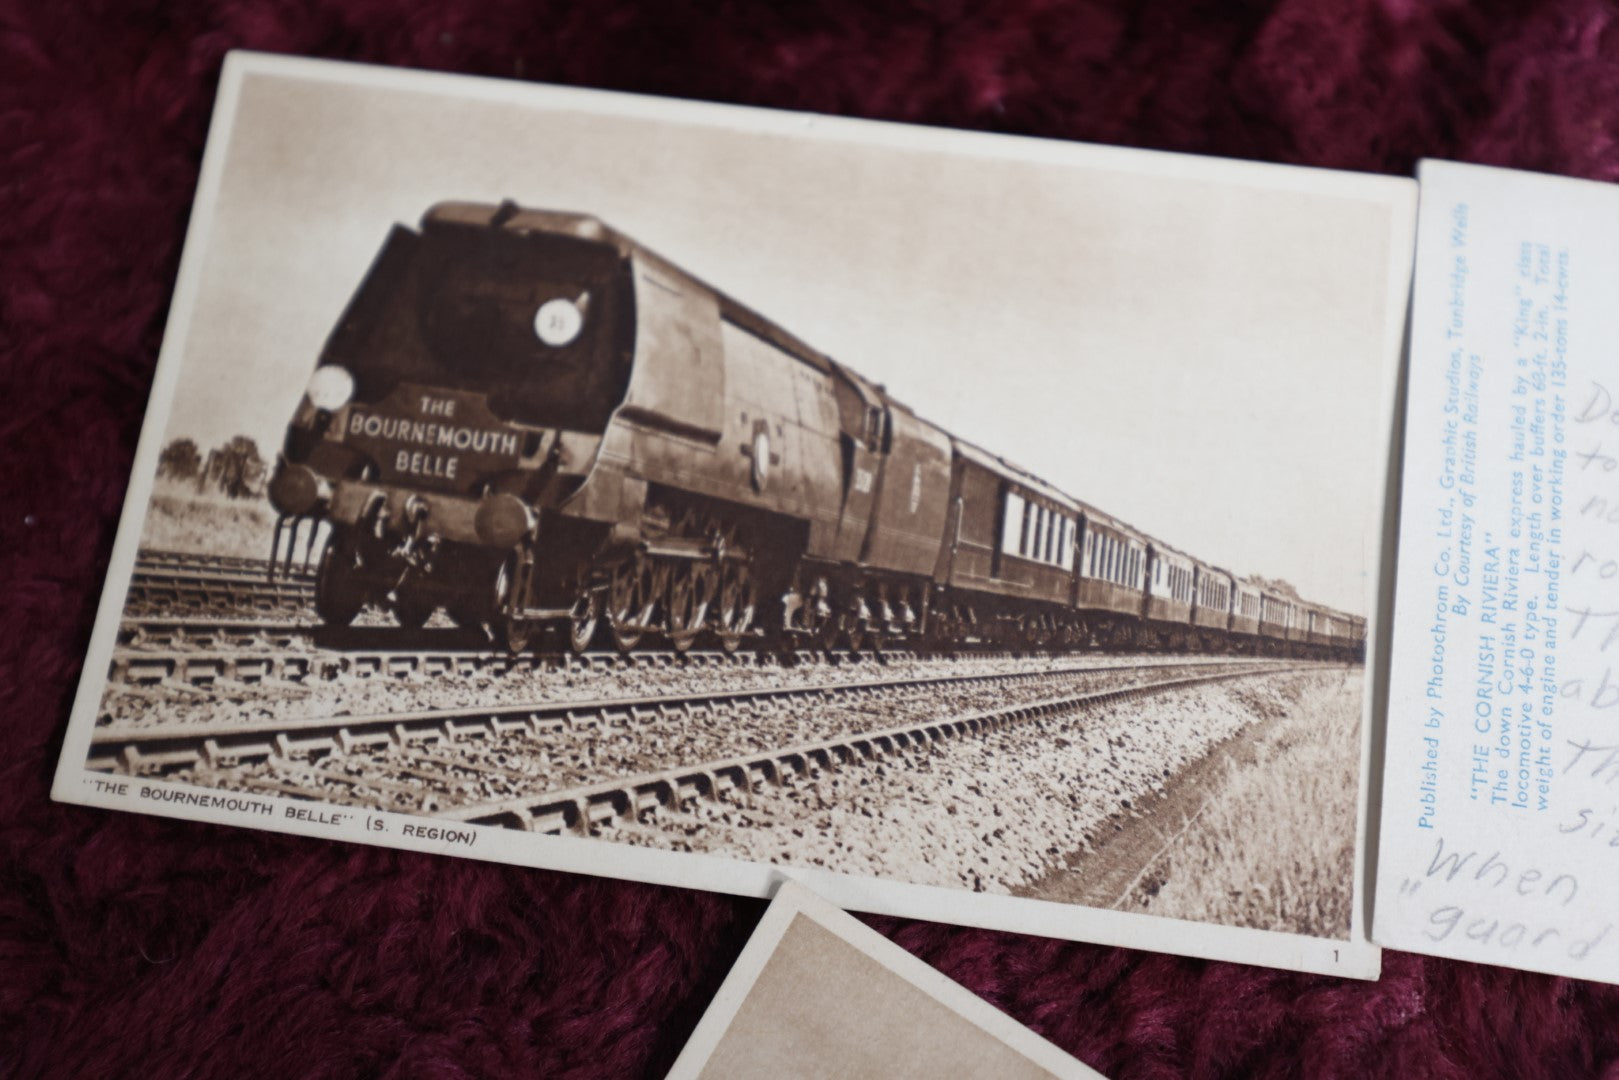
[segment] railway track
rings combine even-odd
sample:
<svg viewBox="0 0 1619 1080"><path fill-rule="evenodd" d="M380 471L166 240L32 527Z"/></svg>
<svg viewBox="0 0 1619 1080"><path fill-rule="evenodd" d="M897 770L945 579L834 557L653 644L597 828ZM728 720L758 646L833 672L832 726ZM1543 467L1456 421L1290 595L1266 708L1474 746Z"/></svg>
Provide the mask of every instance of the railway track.
<svg viewBox="0 0 1619 1080"><path fill-rule="evenodd" d="M828 654L815 650L742 650L734 654L715 649L641 649L625 655L608 648L576 654L564 648L526 650L520 654L492 648L481 632L447 628L405 630L386 624L331 628L309 620L208 615L142 615L123 618L108 672L109 686L125 688L171 687L183 690L235 686L304 686L377 677L503 676L558 671L678 668L683 669L809 666L827 662ZM835 653L835 663L879 666L929 658L986 660L1047 656L1056 664L1106 653L1046 653L985 646L940 652L899 648L855 655ZM1184 659L1165 653L1163 663Z"/></svg>
<svg viewBox="0 0 1619 1080"><path fill-rule="evenodd" d="M1286 667L1239 665L1226 670L1189 674L1160 673L1148 682L1114 688L1060 694L1030 702L1008 703L959 715L827 738L749 754L728 756L674 769L663 769L537 795L446 809L434 815L455 822L504 826L537 833L591 835L594 830L663 810L676 810L695 800L721 801L754 791L761 783L782 789L814 773L834 773L914 752L926 752L942 743L993 733L1009 727L1100 708L1150 696L1253 675L1321 666L1294 662Z"/></svg>
<svg viewBox="0 0 1619 1080"><path fill-rule="evenodd" d="M90 769L133 775L170 775L198 785L552 831L587 830L619 815L679 803L696 795L715 797L763 778L780 783L810 768L833 769L1028 719L1220 679L1322 666L1302 663L1207 660L1145 667L1137 664L1061 668L1035 672L933 676L579 701L228 724L106 725L95 732L87 764ZM697 757L697 765L649 770L633 766L651 754ZM908 712L918 718L901 726L851 731L849 723ZM815 735L767 747L770 732L806 733ZM940 701L977 703L971 706L941 717Z"/></svg>
<svg viewBox="0 0 1619 1080"><path fill-rule="evenodd" d="M229 573L263 577L267 575L269 560L253 557L181 552L142 547L137 554L137 566L158 570ZM310 577L313 573L302 569L301 564L291 577Z"/></svg>
<svg viewBox="0 0 1619 1080"><path fill-rule="evenodd" d="M159 627L200 647L118 648L109 663L109 681L114 686L203 688L227 686L282 685L310 686L325 682L374 678L501 676L562 670L604 670L630 667L655 668L753 667L763 662L757 653L728 654L718 650L640 651L625 656L608 650L576 655L564 652L506 652L486 646L403 647L393 642L381 647L351 644L341 648L316 648L310 630L295 624L199 621L175 627L175 620L164 620ZM818 655L806 652L788 655L786 662L813 663ZM916 653L884 654L887 660L913 659ZM468 635L456 632L452 637L464 642ZM398 637L391 629L384 637Z"/></svg>
<svg viewBox="0 0 1619 1080"><path fill-rule="evenodd" d="M269 646L283 649L299 642L311 642L322 624L311 620L292 618L262 618L221 615L143 615L125 617L119 624L118 645L125 647L133 646L148 650L189 647L214 647L240 649Z"/></svg>
<svg viewBox="0 0 1619 1080"><path fill-rule="evenodd" d="M212 611L239 613L246 611L306 611L312 607L314 596L314 578L300 575L269 580L265 572L256 573L248 569L180 568L146 565L139 560L132 574L126 602L143 612Z"/></svg>

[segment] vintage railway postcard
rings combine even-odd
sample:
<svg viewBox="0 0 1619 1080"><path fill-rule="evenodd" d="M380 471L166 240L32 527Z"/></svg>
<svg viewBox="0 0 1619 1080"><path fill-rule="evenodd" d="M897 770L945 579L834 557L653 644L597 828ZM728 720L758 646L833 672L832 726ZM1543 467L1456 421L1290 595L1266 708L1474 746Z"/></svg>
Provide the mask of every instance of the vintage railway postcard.
<svg viewBox="0 0 1619 1080"><path fill-rule="evenodd" d="M760 896L785 872L847 908L1361 977L1379 969L1364 923L1367 765L1388 459L1414 227L1415 184L1402 180L252 55L227 61L147 420L54 795L95 805Z"/></svg>
<svg viewBox="0 0 1619 1080"><path fill-rule="evenodd" d="M1612 185L1441 162L1425 162L1409 374L1400 549L1375 928L1379 941L1403 949L1608 982L1619 982L1619 930L1615 913L1619 741L1612 732L1619 687L1613 659L1619 636L1619 470L1618 314L1612 298L1619 279L1619 192Z"/></svg>
<svg viewBox="0 0 1619 1080"><path fill-rule="evenodd" d="M669 1074L670 1080L747 1076L800 1077L885 1077L901 1080L949 1076L992 1076L1006 1078L1096 1078L1101 1075L802 886L786 880Z"/></svg>

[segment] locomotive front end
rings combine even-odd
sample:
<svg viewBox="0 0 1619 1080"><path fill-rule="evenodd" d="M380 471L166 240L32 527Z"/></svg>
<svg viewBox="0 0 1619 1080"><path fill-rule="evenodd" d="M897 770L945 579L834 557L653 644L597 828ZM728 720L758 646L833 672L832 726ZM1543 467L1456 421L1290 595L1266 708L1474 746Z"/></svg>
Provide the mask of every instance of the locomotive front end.
<svg viewBox="0 0 1619 1080"><path fill-rule="evenodd" d="M269 491L278 514L273 561L289 563L302 536L306 562L323 523L326 536L316 569L316 611L327 624L347 625L369 603L390 610L402 626L421 626L440 605L461 625L489 625L507 638L522 631L520 614L562 587L535 565L543 533L546 567L571 565L600 542L599 527L555 512L589 475L612 413L624 399L632 360L635 318L628 256L601 225L590 217L520 210L511 205L442 204L425 214L419 231L395 227L332 332L291 422Z"/></svg>

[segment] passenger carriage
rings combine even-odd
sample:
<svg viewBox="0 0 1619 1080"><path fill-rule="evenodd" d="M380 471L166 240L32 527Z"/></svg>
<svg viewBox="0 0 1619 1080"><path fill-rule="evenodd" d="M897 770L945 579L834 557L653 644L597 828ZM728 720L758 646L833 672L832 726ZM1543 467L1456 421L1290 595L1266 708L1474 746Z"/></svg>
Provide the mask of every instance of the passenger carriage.
<svg viewBox="0 0 1619 1080"><path fill-rule="evenodd" d="M1249 579L1237 579L1234 584L1235 590L1230 628L1239 641L1245 641L1251 644L1256 640L1260 632L1261 617L1263 612L1263 596L1261 588Z"/></svg>
<svg viewBox="0 0 1619 1080"><path fill-rule="evenodd" d="M1146 535L1087 504L1083 509L1082 532L1073 581L1073 604L1080 618L1086 639L1092 643L1126 644L1133 638L1143 616L1150 542Z"/></svg>
<svg viewBox="0 0 1619 1080"><path fill-rule="evenodd" d="M973 629L968 635L1046 643L1068 633L1076 543L1080 532L1081 508L1073 500L1032 474L961 439L953 439L954 460L950 488L950 524L935 577L948 592L934 611L941 620L954 620Z"/></svg>
<svg viewBox="0 0 1619 1080"><path fill-rule="evenodd" d="M1206 641L1225 642L1232 627L1233 607L1236 596L1234 577L1229 572L1198 561L1195 566L1193 625L1212 634L1205 634Z"/></svg>
<svg viewBox="0 0 1619 1080"><path fill-rule="evenodd" d="M1196 564L1192 557L1155 540L1148 543L1145 582L1144 615L1150 633L1163 648L1182 649L1188 639L1195 596Z"/></svg>

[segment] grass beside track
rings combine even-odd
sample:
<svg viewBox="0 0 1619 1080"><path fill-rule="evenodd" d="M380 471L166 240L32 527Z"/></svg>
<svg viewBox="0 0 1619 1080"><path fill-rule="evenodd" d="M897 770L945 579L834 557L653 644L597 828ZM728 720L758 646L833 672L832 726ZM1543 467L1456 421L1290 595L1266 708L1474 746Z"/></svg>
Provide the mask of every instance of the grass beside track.
<svg viewBox="0 0 1619 1080"><path fill-rule="evenodd" d="M192 483L161 479L155 482L142 533L141 546L150 549L211 555L268 558L276 516L266 500L259 498L232 499L219 492L198 493ZM299 556L303 553L303 538L299 538Z"/></svg>
<svg viewBox="0 0 1619 1080"><path fill-rule="evenodd" d="M1148 890L1157 887L1145 910L1155 915L1335 938L1349 934L1352 906L1363 670L1357 667L1342 675L1327 675L1293 684L1287 709L1265 731L1250 753L1228 763L1217 788L1149 878Z"/></svg>

